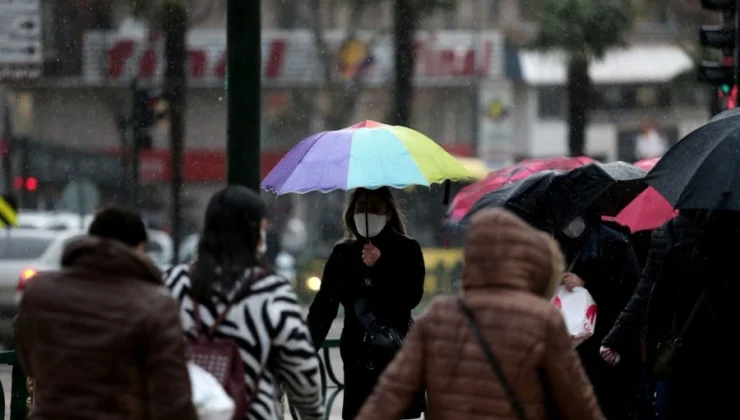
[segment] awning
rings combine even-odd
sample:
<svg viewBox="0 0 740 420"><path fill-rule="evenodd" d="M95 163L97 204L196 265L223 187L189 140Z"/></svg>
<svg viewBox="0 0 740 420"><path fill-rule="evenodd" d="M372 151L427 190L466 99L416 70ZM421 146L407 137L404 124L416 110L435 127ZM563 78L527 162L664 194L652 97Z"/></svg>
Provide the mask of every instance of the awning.
<svg viewBox="0 0 740 420"><path fill-rule="evenodd" d="M692 59L684 50L677 46L666 44L647 44L643 45L635 45L622 49L615 49L607 53L603 59L592 63L589 70L593 82L597 84L660 83L669 81L694 67L694 63ZM561 85L565 83L566 77L565 54L556 52L543 53L530 51L521 51L519 56L524 82L530 85Z"/></svg>

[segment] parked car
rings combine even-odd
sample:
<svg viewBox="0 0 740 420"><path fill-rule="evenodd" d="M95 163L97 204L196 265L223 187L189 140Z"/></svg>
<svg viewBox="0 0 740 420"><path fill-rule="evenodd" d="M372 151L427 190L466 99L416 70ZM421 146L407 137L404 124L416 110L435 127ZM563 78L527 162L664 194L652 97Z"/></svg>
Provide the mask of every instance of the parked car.
<svg viewBox="0 0 740 420"><path fill-rule="evenodd" d="M86 230L93 219L93 215L81 215L74 213L63 211L54 211L50 212L44 211L30 211L24 210L18 213L18 227L32 229L63 230Z"/></svg>
<svg viewBox="0 0 740 420"><path fill-rule="evenodd" d="M162 269L171 265L174 254L174 246L173 241L170 235L163 231L148 229L148 236L147 253L156 265L157 264Z"/></svg>
<svg viewBox="0 0 740 420"><path fill-rule="evenodd" d="M70 229L62 231L57 231L42 229L27 229L17 228L0 231L0 342L7 344L12 337L12 321L16 314L19 301L23 291L27 284L41 271L58 269L65 244L70 240L79 236L84 235L84 231Z"/></svg>

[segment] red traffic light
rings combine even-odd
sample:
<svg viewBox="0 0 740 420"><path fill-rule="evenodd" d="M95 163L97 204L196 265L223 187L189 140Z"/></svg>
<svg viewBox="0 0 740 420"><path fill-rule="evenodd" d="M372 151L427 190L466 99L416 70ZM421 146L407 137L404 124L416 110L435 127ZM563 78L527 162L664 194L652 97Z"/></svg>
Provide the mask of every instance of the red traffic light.
<svg viewBox="0 0 740 420"><path fill-rule="evenodd" d="M20 190L24 189L28 191L35 191L38 187L39 182L37 178L33 177L24 178L20 176L16 176L14 179L13 185L15 189Z"/></svg>
<svg viewBox="0 0 740 420"><path fill-rule="evenodd" d="M34 191L36 190L38 186L38 182L37 178L33 177L30 177L25 180L25 186L26 190L30 191Z"/></svg>

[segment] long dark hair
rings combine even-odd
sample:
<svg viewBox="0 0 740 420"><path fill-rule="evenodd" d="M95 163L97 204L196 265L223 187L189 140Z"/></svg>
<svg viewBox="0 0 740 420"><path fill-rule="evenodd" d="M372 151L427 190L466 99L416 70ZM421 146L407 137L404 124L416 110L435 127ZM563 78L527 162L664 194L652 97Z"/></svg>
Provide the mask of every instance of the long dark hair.
<svg viewBox="0 0 740 420"><path fill-rule="evenodd" d="M266 217L266 206L257 193L241 186L230 186L215 193L209 202L205 214L203 232L201 236L192 275L192 293L194 298L205 305L213 302L214 294L218 293L228 297L239 292L238 288L242 282L246 270L256 267L264 267L257 255L262 220Z"/></svg>
<svg viewBox="0 0 740 420"><path fill-rule="evenodd" d="M389 187L381 187L374 190L359 188L352 191L349 197L344 213L345 239L353 240L360 237L354 219L355 209L357 201L361 194L367 194L367 196L375 196L384 202L390 214L389 224L394 231L402 235L406 235L407 233L404 218L393 195Z"/></svg>

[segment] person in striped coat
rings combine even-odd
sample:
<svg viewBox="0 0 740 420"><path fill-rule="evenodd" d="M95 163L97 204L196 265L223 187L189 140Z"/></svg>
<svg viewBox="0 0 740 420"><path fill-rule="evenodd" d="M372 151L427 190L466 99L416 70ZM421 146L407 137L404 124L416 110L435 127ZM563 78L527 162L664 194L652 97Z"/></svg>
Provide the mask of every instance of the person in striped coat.
<svg viewBox="0 0 740 420"><path fill-rule="evenodd" d="M181 265L167 270L165 282L174 297L179 301L182 327L187 337L194 337L194 300L199 303L198 310L204 326L209 327L231 302L232 306L225 319L217 328L217 336L233 339L238 343L245 369L245 382L252 395L246 418L252 420L282 419L281 394L285 392L290 403L304 420L323 418L323 409L319 360L292 287L288 280L273 273L261 263L266 249L265 233L267 225L265 205L256 193L244 187L230 186L216 193L211 199L206 210L204 228L195 261L189 265Z"/></svg>

